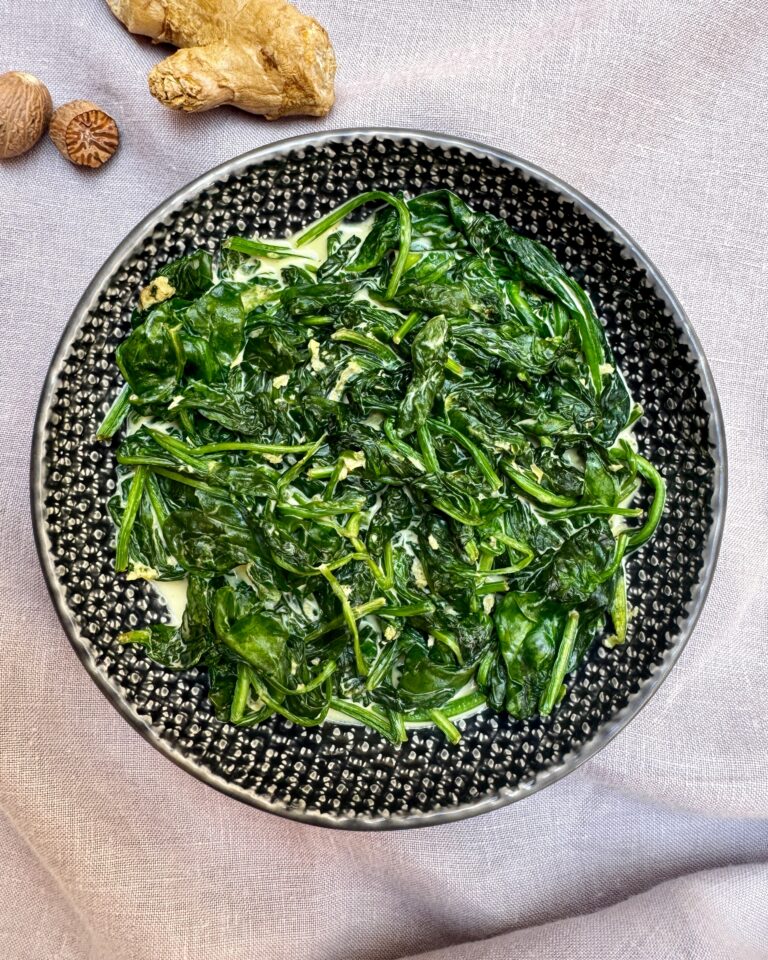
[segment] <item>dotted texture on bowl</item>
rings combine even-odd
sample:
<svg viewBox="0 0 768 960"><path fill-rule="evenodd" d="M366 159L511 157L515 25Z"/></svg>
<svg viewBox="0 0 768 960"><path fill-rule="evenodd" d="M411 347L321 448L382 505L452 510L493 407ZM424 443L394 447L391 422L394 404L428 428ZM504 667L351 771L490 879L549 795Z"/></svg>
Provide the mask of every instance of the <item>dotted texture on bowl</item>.
<svg viewBox="0 0 768 960"><path fill-rule="evenodd" d="M236 797L283 814L344 827L401 826L472 814L519 797L576 764L580 753L653 681L688 616L692 597L698 588L711 525L715 478L709 406L699 368L680 323L629 251L568 196L525 171L460 146L382 135L285 148L282 154L247 162L184 200L123 258L82 317L57 368L41 424L44 463L40 467L41 543L49 546L54 583L73 644L122 711L181 765ZM202 245L214 252L225 237L237 233L284 237L359 192L375 188L412 194L443 187L451 188L475 208L501 216L521 232L545 242L592 297L634 396L646 411L636 430L641 449L660 469L668 481L668 508L655 540L629 560L630 604L637 608L627 645L609 651L597 642L582 667L568 680L568 693L552 717L521 722L487 712L460 722L464 740L450 748L440 733L425 728L411 732L408 743L396 748L361 727L327 725L307 731L277 717L256 729L239 729L216 720L207 701L205 671L171 672L150 662L140 648L117 645L118 632L166 616L162 603L148 586L113 575L113 532L105 504L115 488L113 446L95 441L93 434L121 385L113 351L126 334L136 293L164 263Z"/></svg>

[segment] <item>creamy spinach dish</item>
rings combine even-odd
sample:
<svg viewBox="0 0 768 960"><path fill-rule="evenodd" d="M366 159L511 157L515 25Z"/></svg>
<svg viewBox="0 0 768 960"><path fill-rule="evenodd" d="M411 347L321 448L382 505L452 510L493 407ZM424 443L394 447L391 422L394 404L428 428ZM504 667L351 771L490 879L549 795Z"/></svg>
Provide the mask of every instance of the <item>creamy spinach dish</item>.
<svg viewBox="0 0 768 960"><path fill-rule="evenodd" d="M230 236L215 257L203 249L167 264L140 293L129 333L116 350L125 385L98 433L103 440L116 436L117 484L109 508L117 529L115 571L162 584L180 582L186 598L175 622L138 624L119 640L143 646L150 658L170 668L206 667L211 703L222 721L255 725L278 713L299 726L342 721L363 723L395 743L407 739L407 723L436 724L452 743L461 738L455 719L484 708L522 718L551 713L566 692L565 681L600 635L612 646L626 639L629 617L624 562L653 535L664 508L665 482L638 450L630 427L639 416L589 297L544 246L443 190L408 199L379 192L362 193L287 242ZM631 505L641 485L645 509Z"/></svg>

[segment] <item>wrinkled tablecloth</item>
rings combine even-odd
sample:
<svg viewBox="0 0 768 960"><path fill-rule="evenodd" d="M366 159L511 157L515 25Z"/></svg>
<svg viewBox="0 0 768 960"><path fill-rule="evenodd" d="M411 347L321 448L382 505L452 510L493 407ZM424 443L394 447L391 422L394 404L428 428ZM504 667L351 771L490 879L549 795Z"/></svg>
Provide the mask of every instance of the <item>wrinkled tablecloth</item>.
<svg viewBox="0 0 768 960"><path fill-rule="evenodd" d="M171 113L149 97L145 76L162 52L125 32L102 0L6 0L0 7L0 71L23 68L45 79L57 104L84 96L113 113L123 134L119 154L98 173L73 168L46 142L0 169L0 957L74 960L380 960L417 956L437 959L768 958L768 468L768 161L768 4L763 0L419 0L301 0L330 31L340 63L337 106L329 118L269 123L228 109L194 117ZM688 311L710 360L723 405L730 456L729 517L714 586L698 628L661 693L608 748L570 777L528 800L478 819L412 832L372 835L336 832L280 820L217 794L158 755L111 707L81 667L56 618L36 559L28 506L28 458L36 401L56 342L85 285L119 240L163 198L213 165L270 140L318 129L375 124L446 131L502 147L552 171L595 200L632 234L658 265Z"/></svg>

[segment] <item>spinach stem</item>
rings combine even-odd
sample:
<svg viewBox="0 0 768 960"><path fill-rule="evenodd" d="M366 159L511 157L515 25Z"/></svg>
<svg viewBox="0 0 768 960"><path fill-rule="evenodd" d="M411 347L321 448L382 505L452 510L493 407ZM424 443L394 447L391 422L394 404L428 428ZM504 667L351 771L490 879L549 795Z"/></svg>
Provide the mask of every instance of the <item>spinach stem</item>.
<svg viewBox="0 0 768 960"><path fill-rule="evenodd" d="M597 503L593 504L581 504L576 506L552 510L539 510L540 515L546 520L560 520L583 515L608 516L612 515L631 518L642 516L642 510L638 508L630 508Z"/></svg>
<svg viewBox="0 0 768 960"><path fill-rule="evenodd" d="M337 660L329 660L319 672L311 680L306 683L299 684L295 689L294 693L299 694L303 694L311 691L322 685L335 671L338 665Z"/></svg>
<svg viewBox="0 0 768 960"><path fill-rule="evenodd" d="M441 643L451 651L455 658L458 664L463 665L464 662L460 646L455 638L445 631L437 629L432 629L431 634L435 640Z"/></svg>
<svg viewBox="0 0 768 960"><path fill-rule="evenodd" d="M434 603L429 602L424 602L420 603L416 603L397 605L389 605L379 610L378 615L384 618L403 618L428 615L435 611Z"/></svg>
<svg viewBox="0 0 768 960"><path fill-rule="evenodd" d="M116 572L122 572L126 570L128 563L131 533L138 513L142 498L147 471L146 466L139 466L134 473L126 500L125 508L119 530L116 547L115 566Z"/></svg>
<svg viewBox="0 0 768 960"><path fill-rule="evenodd" d="M96 438L100 440L106 440L111 438L116 434L126 417L130 409L130 405L129 398L131 394L131 390L130 385L126 382L104 418L96 434Z"/></svg>
<svg viewBox="0 0 768 960"><path fill-rule="evenodd" d="M623 532L617 537L615 546L614 555L610 564L603 572L600 578L600 582L605 582L613 577L621 565L630 539L627 533Z"/></svg>
<svg viewBox="0 0 768 960"><path fill-rule="evenodd" d="M438 474L442 472L438 459L433 440L427 424L422 424L417 429L417 437L424 462L428 470L433 473Z"/></svg>
<svg viewBox="0 0 768 960"><path fill-rule="evenodd" d="M357 536L351 538L352 544L370 570L379 588L385 591L389 589L387 579L384 573L374 559L370 554L365 545Z"/></svg>
<svg viewBox="0 0 768 960"><path fill-rule="evenodd" d="M644 457L639 454L634 454L638 472L653 485L654 497L646 521L639 530L632 532L629 539L629 548L637 549L648 541L653 535L660 521L664 510L666 498L666 483L657 469Z"/></svg>
<svg viewBox="0 0 768 960"><path fill-rule="evenodd" d="M328 502L312 501L307 505L298 505L282 502L276 502L276 508L286 515L306 519L314 519L329 516L345 515L358 510L360 505L358 500L354 503L344 502Z"/></svg>
<svg viewBox="0 0 768 960"><path fill-rule="evenodd" d="M204 474L214 472L220 465L217 461L203 460L191 451L195 450L182 441L163 432L150 428L146 429L156 443L181 462Z"/></svg>
<svg viewBox="0 0 768 960"><path fill-rule="evenodd" d="M483 596L496 593L505 592L509 591L509 584L504 580L495 581L491 580L480 584L475 591L478 596Z"/></svg>
<svg viewBox="0 0 768 960"><path fill-rule="evenodd" d="M262 723L270 717L274 715L274 711L269 707L265 705L260 709L255 711L242 717L243 718L235 723L240 727L247 727L257 725Z"/></svg>
<svg viewBox="0 0 768 960"><path fill-rule="evenodd" d="M385 677L389 676L391 678L392 669L397 650L396 649L396 641L384 644L373 664L366 682L366 690L371 691L378 687Z"/></svg>
<svg viewBox="0 0 768 960"><path fill-rule="evenodd" d="M604 352L598 330L599 324L592 305L586 293L578 289L574 290L575 284L569 282L566 287L569 294L583 353L588 369L593 390L598 399L602 393L602 375L601 368L605 359Z"/></svg>
<svg viewBox="0 0 768 960"><path fill-rule="evenodd" d="M324 433L315 443L310 446L304 456L295 464L278 477L277 486L278 490L282 489L292 483L301 473L304 467L320 448L326 440L326 436Z"/></svg>
<svg viewBox="0 0 768 960"><path fill-rule="evenodd" d="M521 490L537 501L557 507L572 507L576 505L576 501L572 498L559 495L548 490L528 477L521 471L508 462L503 460L502 467L504 471Z"/></svg>
<svg viewBox="0 0 768 960"><path fill-rule="evenodd" d="M153 473L148 473L145 481L147 494L154 513L160 528L168 516L168 512L163 501L161 493L156 478Z"/></svg>
<svg viewBox="0 0 768 960"><path fill-rule="evenodd" d="M430 420L430 426L434 426L438 431L450 437L462 446L469 452L481 472L487 479L492 489L496 490L503 486L503 482L496 472L487 455L470 439L454 427L442 421Z"/></svg>
<svg viewBox="0 0 768 960"><path fill-rule="evenodd" d="M632 464L640 475L652 485L654 493L652 502L645 523L639 528L630 532L629 537L628 548L634 550L645 544L653 535L659 523L664 510L666 498L666 483L657 469L644 457L633 450L625 441L618 446L610 450L609 454L612 459L625 461Z"/></svg>
<svg viewBox="0 0 768 960"><path fill-rule="evenodd" d="M339 457L328 480L323 495L323 500L330 500L333 496L335 489L346 469L343 452Z"/></svg>
<svg viewBox="0 0 768 960"><path fill-rule="evenodd" d="M345 591L340 583L326 565L323 564L319 567L319 571L329 584L330 588L341 604L344 619L352 637L357 669L360 676L365 677L368 673L368 666L362 652L356 618Z"/></svg>
<svg viewBox="0 0 768 960"><path fill-rule="evenodd" d="M411 331L416 325L421 317L421 313L418 311L412 311L401 325L397 331L393 336L393 342L398 345Z"/></svg>
<svg viewBox="0 0 768 960"><path fill-rule="evenodd" d="M440 708L443 715L450 718L462 715L486 703L486 696L478 690L450 701ZM406 722L427 722L431 719L429 711L423 710L406 714ZM478 680L481 677L478 672Z"/></svg>
<svg viewBox="0 0 768 960"><path fill-rule="evenodd" d="M614 629L614 635L605 639L605 646L612 648L625 642L627 636L628 618L627 590L625 573L623 569L619 572L610 608L610 614Z"/></svg>
<svg viewBox="0 0 768 960"><path fill-rule="evenodd" d="M327 704L317 717L303 717L298 715L285 706L271 695L266 685L251 667L246 666L251 684L262 702L291 722L301 726L318 726L324 721L328 708Z"/></svg>
<svg viewBox="0 0 768 960"><path fill-rule="evenodd" d="M330 708L374 729L387 739L393 742L397 742L397 732L393 730L390 718L382 710L372 706L366 707L348 700L332 697L330 701Z"/></svg>
<svg viewBox="0 0 768 960"><path fill-rule="evenodd" d="M511 575L519 572L527 567L533 559L533 553L527 553L520 562L502 567L495 568L491 568L487 570L479 570L473 574L476 580L485 581L494 577Z"/></svg>
<svg viewBox="0 0 768 960"><path fill-rule="evenodd" d="M154 473L174 481L193 488L219 499L229 499L228 495L223 489L216 488L196 479L189 475L159 467L152 467Z"/></svg>
<svg viewBox="0 0 768 960"><path fill-rule="evenodd" d="M543 716L549 715L555 705L562 696L563 682L566 675L570 658L578 631L579 619L579 614L577 610L571 610L568 614L553 669L539 703L539 713Z"/></svg>
<svg viewBox="0 0 768 960"><path fill-rule="evenodd" d="M465 372L461 364L452 357L448 357L445 362L445 368L459 378L463 377Z"/></svg>
<svg viewBox="0 0 768 960"><path fill-rule="evenodd" d="M476 517L466 513L443 498L433 500L433 505L442 512L458 522L466 526L479 526L484 522L482 517L476 516Z"/></svg>
<svg viewBox="0 0 768 960"><path fill-rule="evenodd" d="M222 244L223 248L228 249L245 254L249 256L271 259L277 259L292 257L308 260L315 259L307 254L299 253L292 247L269 243L237 236L231 236Z"/></svg>
<svg viewBox="0 0 768 960"><path fill-rule="evenodd" d="M404 717L402 713L392 709L387 709L387 715L389 719L392 732L392 740L397 743L402 743L407 741L407 734L405 726Z"/></svg>
<svg viewBox="0 0 768 960"><path fill-rule="evenodd" d="M337 629L346 622L345 617L341 615L316 628L306 635L304 642L308 644ZM386 605L387 601L384 597L379 597L358 606L352 608L352 614L356 620L375 612Z"/></svg>
<svg viewBox="0 0 768 960"><path fill-rule="evenodd" d="M331 336L331 340L353 344L372 353L384 361L401 364L402 360L390 347L373 336L364 334L354 330L339 328Z"/></svg>
<svg viewBox="0 0 768 960"><path fill-rule="evenodd" d="M428 472L427 465L414 448L404 441L397 435L393 421L390 418L384 421L383 428L387 438L394 448L400 455L405 457L418 469L425 473Z"/></svg>
<svg viewBox="0 0 768 960"><path fill-rule="evenodd" d="M394 556L392 540L388 539L384 546L383 555L383 565L387 590L393 587L395 578L394 563Z"/></svg>
<svg viewBox="0 0 768 960"><path fill-rule="evenodd" d="M188 410L182 408L178 410L177 418L188 439L188 440L193 438L195 433L193 420Z"/></svg>
<svg viewBox="0 0 768 960"><path fill-rule="evenodd" d="M316 315L314 316L307 316L299 318L299 321L303 324L309 326L330 326L334 325L336 321L333 317L329 317Z"/></svg>
<svg viewBox="0 0 768 960"><path fill-rule="evenodd" d="M381 201L392 205L398 213L399 223L399 248L385 294L387 300L393 299L397 291L409 255L411 238L411 219L410 212L405 202L391 194L381 191L375 190L360 194L340 206L325 217L316 222L297 238L296 245L301 246L315 239L325 233L359 207L372 201Z"/></svg>
<svg viewBox="0 0 768 960"><path fill-rule="evenodd" d="M457 744L462 738L461 732L457 728L442 710L438 709L431 709L428 712L430 718L446 737L450 743Z"/></svg>
<svg viewBox="0 0 768 960"><path fill-rule="evenodd" d="M336 468L336 465L328 465L326 466L318 466L309 468L306 475L310 479L326 479L332 476Z"/></svg>
<svg viewBox="0 0 768 960"><path fill-rule="evenodd" d="M246 451L266 455L305 453L313 448L314 444L308 443L292 445L286 444L263 444L247 442L222 442L191 448L194 454L199 456L222 452Z"/></svg>
<svg viewBox="0 0 768 960"><path fill-rule="evenodd" d="M230 710L230 722L237 723L242 719L246 706L251 684L249 674L246 665L242 663L238 663L237 668L237 678Z"/></svg>

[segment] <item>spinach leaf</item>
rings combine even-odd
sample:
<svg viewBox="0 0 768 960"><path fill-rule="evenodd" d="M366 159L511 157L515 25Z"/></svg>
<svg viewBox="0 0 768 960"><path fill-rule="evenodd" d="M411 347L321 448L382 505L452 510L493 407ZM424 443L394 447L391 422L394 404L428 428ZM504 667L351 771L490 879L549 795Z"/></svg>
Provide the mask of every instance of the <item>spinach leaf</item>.
<svg viewBox="0 0 768 960"><path fill-rule="evenodd" d="M412 352L413 377L400 403L398 417L398 427L401 434L406 435L421 427L430 413L436 397L441 389L444 380L448 330L448 325L444 316L440 315L427 322L413 341Z"/></svg>
<svg viewBox="0 0 768 960"><path fill-rule="evenodd" d="M223 281L199 298L183 313L184 336L183 340L188 363L207 382L224 378L229 374L230 368L243 347L245 314L241 300L241 286L230 281Z"/></svg>
<svg viewBox="0 0 768 960"><path fill-rule="evenodd" d="M219 588L213 598L213 619L217 639L223 643L239 658L267 677L284 677L286 669L285 653L288 633L280 619L260 608L256 597L249 592L245 584L240 583L235 587L228 585Z"/></svg>
<svg viewBox="0 0 768 960"><path fill-rule="evenodd" d="M506 708L511 715L523 718L535 713L555 662L558 636L564 614L556 607L544 603L539 609L535 620L530 620L530 614L521 603L521 597L510 592L503 598L495 618L501 653L507 670L507 683Z"/></svg>
<svg viewBox="0 0 768 960"><path fill-rule="evenodd" d="M257 542L241 511L223 501L201 502L199 509L179 509L170 514L163 525L163 534L170 549L184 570L204 576L227 572L237 565L246 563L257 550Z"/></svg>
<svg viewBox="0 0 768 960"><path fill-rule="evenodd" d="M548 573L547 590L550 595L567 604L572 604L586 601L605 580L616 549L616 542L606 519L598 518L588 526L575 531L554 556Z"/></svg>
<svg viewBox="0 0 768 960"><path fill-rule="evenodd" d="M189 380L176 401L176 410L191 410L203 417L216 422L234 433L249 436L263 436L275 427L278 416L272 396L270 382L264 374L245 368L241 365L231 370L225 383L208 383L198 380Z"/></svg>
<svg viewBox="0 0 768 960"><path fill-rule="evenodd" d="M133 330L117 348L116 359L121 372L131 388L132 393L141 404L154 404L170 401L182 377L185 360L184 351L176 328L164 320L165 312L155 308L141 326Z"/></svg>
<svg viewBox="0 0 768 960"><path fill-rule="evenodd" d="M172 262L166 265L158 271L158 275L166 278L174 288L175 296L184 300L192 301L206 293L213 284L212 256L206 250L198 249L190 254Z"/></svg>

